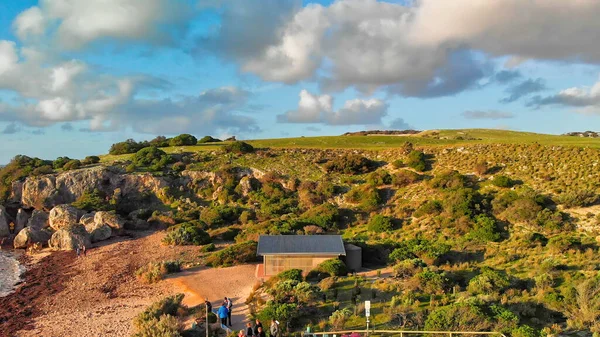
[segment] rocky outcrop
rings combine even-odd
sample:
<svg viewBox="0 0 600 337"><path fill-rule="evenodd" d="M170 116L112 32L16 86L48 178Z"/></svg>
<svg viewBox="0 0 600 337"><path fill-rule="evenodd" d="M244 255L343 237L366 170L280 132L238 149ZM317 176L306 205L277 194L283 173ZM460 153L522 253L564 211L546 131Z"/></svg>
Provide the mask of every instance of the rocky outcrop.
<svg viewBox="0 0 600 337"><path fill-rule="evenodd" d="M30 227L35 230L40 230L49 227L49 218L48 214L40 210L34 210L31 216L28 221L27 227Z"/></svg>
<svg viewBox="0 0 600 337"><path fill-rule="evenodd" d="M14 248L27 248L27 244L39 243L46 244L51 237L53 233L45 229L37 230L30 227L27 227L19 231L13 242Z"/></svg>
<svg viewBox="0 0 600 337"><path fill-rule="evenodd" d="M19 209L16 217L15 224L14 233L18 233L26 227L29 220L30 216L25 210L21 209Z"/></svg>
<svg viewBox="0 0 600 337"><path fill-rule="evenodd" d="M251 192L256 190L259 185L259 183L256 179L249 176L245 176L241 178L241 179L236 190L239 190L239 194L240 192L244 197L246 196Z"/></svg>
<svg viewBox="0 0 600 337"><path fill-rule="evenodd" d="M101 225L103 224L107 225L113 229L118 230L123 230L125 223L120 217L115 214L108 212L103 211L95 212L94 220L97 225Z"/></svg>
<svg viewBox="0 0 600 337"><path fill-rule="evenodd" d="M81 223L85 227L87 231L91 233L92 230L96 227L95 216L96 212L93 212L85 214L80 218L79 223Z"/></svg>
<svg viewBox="0 0 600 337"><path fill-rule="evenodd" d="M3 206L0 206L0 237L7 237L11 234L10 231L10 222L11 224L10 218L6 210Z"/></svg>
<svg viewBox="0 0 600 337"><path fill-rule="evenodd" d="M59 230L65 227L79 223L80 219L84 213L83 211L72 206L68 205L58 205L51 210L49 216L49 223L51 228L55 230Z"/></svg>
<svg viewBox="0 0 600 337"><path fill-rule="evenodd" d="M178 183L175 178L156 177L151 174L127 174L116 169L99 166L38 177L28 177L22 185L21 202L24 207L50 210L56 205L72 203L85 193L93 190L97 190L109 196L114 196L126 202L131 211L135 209L154 206L161 202L156 198L152 198L150 194L156 194L164 188L176 185Z"/></svg>
<svg viewBox="0 0 600 337"><path fill-rule="evenodd" d="M97 226L90 232L90 238L92 243L103 241L109 239L112 235L112 231L111 227L105 224L101 224L103 225Z"/></svg>
<svg viewBox="0 0 600 337"><path fill-rule="evenodd" d="M78 246L83 245L89 248L91 244L90 234L86 231L84 226L80 224L76 224L59 230L54 233L50 239L48 243L51 248L57 250L75 250Z"/></svg>

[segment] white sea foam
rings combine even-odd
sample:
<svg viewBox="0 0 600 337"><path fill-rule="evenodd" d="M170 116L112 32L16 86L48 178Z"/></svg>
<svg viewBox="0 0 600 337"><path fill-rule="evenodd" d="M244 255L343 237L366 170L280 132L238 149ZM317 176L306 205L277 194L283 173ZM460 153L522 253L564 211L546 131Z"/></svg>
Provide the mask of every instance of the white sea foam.
<svg viewBox="0 0 600 337"><path fill-rule="evenodd" d="M6 296L13 292L15 287L21 280L21 276L25 270L23 266L17 261L16 257L13 253L2 251L0 251L0 297Z"/></svg>

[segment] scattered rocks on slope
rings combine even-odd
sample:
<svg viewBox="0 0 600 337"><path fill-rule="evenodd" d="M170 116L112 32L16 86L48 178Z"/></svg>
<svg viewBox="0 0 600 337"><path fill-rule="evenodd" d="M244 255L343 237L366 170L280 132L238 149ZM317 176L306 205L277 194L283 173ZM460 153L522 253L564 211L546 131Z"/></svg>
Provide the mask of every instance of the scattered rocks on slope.
<svg viewBox="0 0 600 337"><path fill-rule="evenodd" d="M90 234L86 231L84 226L80 224L75 224L61 229L55 232L50 239L48 243L51 248L57 250L75 250L79 245L83 245L90 248L91 244Z"/></svg>
<svg viewBox="0 0 600 337"><path fill-rule="evenodd" d="M53 233L46 229L37 230L30 227L27 227L19 231L14 240L13 244L15 248L27 248L27 244L38 243L47 244L50 239Z"/></svg>
<svg viewBox="0 0 600 337"><path fill-rule="evenodd" d="M105 224L102 224L93 229L90 233L90 238L92 243L103 241L109 239L112 235L112 231L111 227Z"/></svg>
<svg viewBox="0 0 600 337"><path fill-rule="evenodd" d="M70 205L63 204L55 207L50 211L49 218L49 223L51 228L55 230L59 230L65 227L72 225L77 224L84 212Z"/></svg>
<svg viewBox="0 0 600 337"><path fill-rule="evenodd" d="M25 210L21 209L19 209L17 213L15 224L14 233L18 233L26 227L28 223L30 216Z"/></svg>
<svg viewBox="0 0 600 337"><path fill-rule="evenodd" d="M40 230L49 227L49 215L46 213L40 210L34 210L31 216L28 221L27 227L30 227L35 230Z"/></svg>
<svg viewBox="0 0 600 337"><path fill-rule="evenodd" d="M95 216L96 212L93 212L85 214L80 218L79 223L80 223L84 226L89 233L91 233L97 226L96 227Z"/></svg>
<svg viewBox="0 0 600 337"><path fill-rule="evenodd" d="M108 212L104 211L100 211L95 213L94 220L96 224L96 225L100 225L105 224L112 228L113 229L118 230L122 230L124 227L124 222L120 217L115 214Z"/></svg>
<svg viewBox="0 0 600 337"><path fill-rule="evenodd" d="M10 231L10 218L6 210L3 206L0 206L0 237L7 237L11 234Z"/></svg>

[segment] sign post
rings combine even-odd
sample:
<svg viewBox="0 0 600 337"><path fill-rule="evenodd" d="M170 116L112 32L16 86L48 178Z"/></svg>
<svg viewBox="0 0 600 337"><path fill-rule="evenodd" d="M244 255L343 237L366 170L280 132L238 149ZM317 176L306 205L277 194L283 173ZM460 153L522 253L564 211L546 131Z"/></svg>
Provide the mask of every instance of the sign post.
<svg viewBox="0 0 600 337"><path fill-rule="evenodd" d="M369 332L370 314L371 302L369 301L365 301L365 306L366 324L366 328L367 332L366 335L369 336Z"/></svg>

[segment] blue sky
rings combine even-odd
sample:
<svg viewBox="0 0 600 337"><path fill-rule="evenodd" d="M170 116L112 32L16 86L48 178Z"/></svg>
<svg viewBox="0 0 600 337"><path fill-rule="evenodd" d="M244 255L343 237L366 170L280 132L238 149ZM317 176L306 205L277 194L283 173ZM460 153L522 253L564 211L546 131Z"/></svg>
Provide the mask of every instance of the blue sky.
<svg viewBox="0 0 600 337"><path fill-rule="evenodd" d="M600 34L600 5L595 1L549 1L491 0L486 2L429 0L413 1L343 0L330 1L256 0L7 0L0 2L0 142L0 164L20 153L50 159L63 155L77 158L106 152L110 144L129 138L140 140L183 133L247 139L340 134L347 131L378 129L501 128L557 134L571 131L598 130L600 107L600 47L594 38Z"/></svg>

